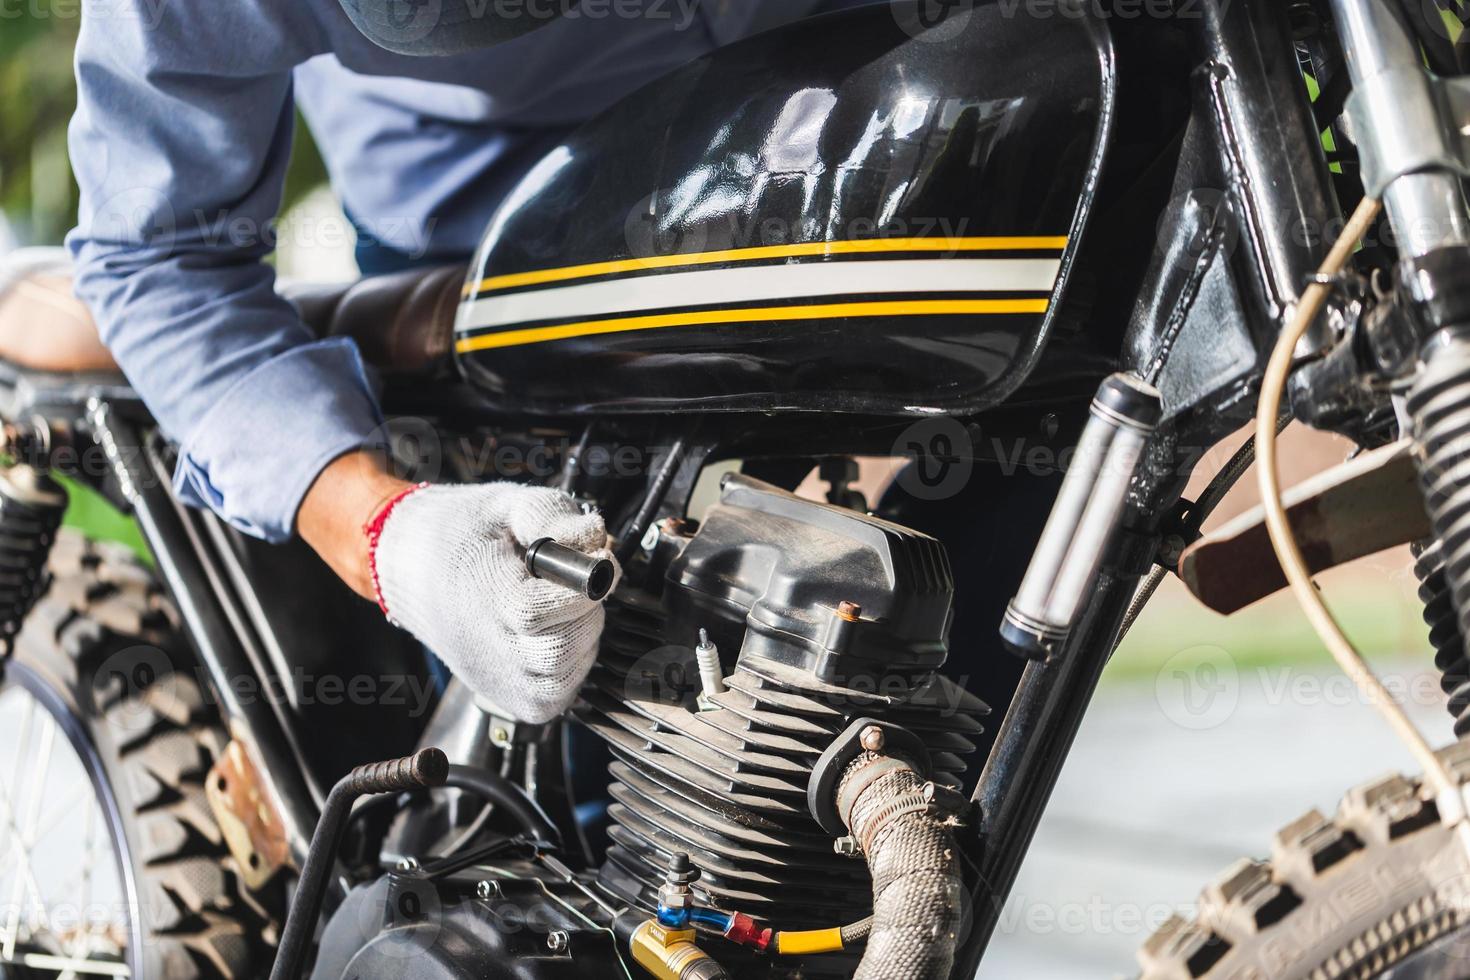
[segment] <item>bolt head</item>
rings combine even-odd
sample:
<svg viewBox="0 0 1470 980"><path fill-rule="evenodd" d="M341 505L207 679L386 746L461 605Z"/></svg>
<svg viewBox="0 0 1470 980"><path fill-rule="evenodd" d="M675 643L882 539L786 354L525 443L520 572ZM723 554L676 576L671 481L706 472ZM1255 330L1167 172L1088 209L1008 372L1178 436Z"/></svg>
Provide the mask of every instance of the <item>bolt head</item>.
<svg viewBox="0 0 1470 980"><path fill-rule="evenodd" d="M858 844L856 838L849 836L845 836L834 841L834 852L845 857L855 857L859 852Z"/></svg>
<svg viewBox="0 0 1470 980"><path fill-rule="evenodd" d="M476 886L476 897L482 900L489 900L499 896L501 892L500 885L496 882L488 880L480 880Z"/></svg>
<svg viewBox="0 0 1470 980"><path fill-rule="evenodd" d="M696 529L693 522L681 517L670 517L661 522L662 532L677 537L687 537L692 535Z"/></svg>
<svg viewBox="0 0 1470 980"><path fill-rule="evenodd" d="M414 857L404 857L397 862L397 870L401 872L410 872L419 870L420 866L419 862Z"/></svg>
<svg viewBox="0 0 1470 980"><path fill-rule="evenodd" d="M860 620L862 612L862 606L855 602L845 600L840 602L837 608L837 613L840 619L850 622L856 622Z"/></svg>
<svg viewBox="0 0 1470 980"><path fill-rule="evenodd" d="M564 931L558 930L550 933L547 938L547 949L554 953L558 953L563 952L568 949L570 941L570 936Z"/></svg>
<svg viewBox="0 0 1470 980"><path fill-rule="evenodd" d="M876 726L869 726L863 730L860 736L860 744L864 750L875 753L882 751L886 743L886 738L882 729Z"/></svg>

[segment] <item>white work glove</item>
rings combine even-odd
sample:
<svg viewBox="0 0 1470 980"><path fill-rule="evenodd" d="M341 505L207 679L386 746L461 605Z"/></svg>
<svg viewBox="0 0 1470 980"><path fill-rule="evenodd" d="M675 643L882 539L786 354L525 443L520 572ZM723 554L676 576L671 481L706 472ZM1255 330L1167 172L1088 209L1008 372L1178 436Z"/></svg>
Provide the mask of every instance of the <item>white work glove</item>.
<svg viewBox="0 0 1470 980"><path fill-rule="evenodd" d="M573 702L594 661L604 621L602 605L560 585L531 577L525 568L525 548L544 538L599 557L610 557L603 520L598 514L586 514L563 492L508 482L462 486L438 485L417 488L389 505L369 532L374 579L379 601L389 618L424 642L479 699L510 720L538 724L557 719Z"/></svg>

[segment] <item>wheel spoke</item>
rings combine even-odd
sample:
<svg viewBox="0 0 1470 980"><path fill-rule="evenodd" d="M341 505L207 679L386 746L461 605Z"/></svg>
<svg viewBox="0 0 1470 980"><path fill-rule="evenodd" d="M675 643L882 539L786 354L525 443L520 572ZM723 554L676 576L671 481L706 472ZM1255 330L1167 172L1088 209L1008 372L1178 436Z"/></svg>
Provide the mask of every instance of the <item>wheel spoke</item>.
<svg viewBox="0 0 1470 980"><path fill-rule="evenodd" d="M126 977L130 976L130 972L125 964L106 961L81 960L44 954L28 953L13 961L27 967L45 970L69 970L75 973L97 976Z"/></svg>
<svg viewBox="0 0 1470 980"><path fill-rule="evenodd" d="M12 820L13 843L12 848L19 861L21 871L11 889L9 916L5 933L5 947L0 952L6 960L13 958L20 927L21 903L28 893L36 902L36 915L41 925L49 931L49 916L45 899L33 874L28 847L39 819L41 802L49 769L56 730L56 725L48 714L40 716L41 732L37 763L32 771L24 801L28 811L20 821Z"/></svg>
<svg viewBox="0 0 1470 980"><path fill-rule="evenodd" d="M92 876L92 861L96 835L96 823L97 807L89 806L85 816L82 866L80 915L89 916ZM74 952L87 953L90 943L92 924L87 920L84 929L80 930L75 945Z"/></svg>
<svg viewBox="0 0 1470 980"><path fill-rule="evenodd" d="M11 772L11 778L8 785L0 785L0 803L4 806L7 816L4 822L4 827L0 834L0 851L4 851L9 842L10 835L19 833L14 816L21 802L19 798L23 763L29 754L32 728L35 712L36 702L28 697L24 699L24 713L21 720L19 747ZM12 799L11 792L17 793L16 798Z"/></svg>
<svg viewBox="0 0 1470 980"><path fill-rule="evenodd" d="M95 977L129 977L124 955L128 946L126 905L112 908L115 875L109 874L114 843L84 759L78 759L56 718L22 687L0 687L0 714L20 723L6 751L16 753L8 765L0 759L0 903L0 943L0 965L10 964L62 980L91 980ZM108 907L91 908L97 898L107 902ZM73 920L70 902L80 900Z"/></svg>
<svg viewBox="0 0 1470 980"><path fill-rule="evenodd" d="M31 835L26 838L27 847L33 849L38 842L61 826L60 818L69 812L83 800L93 797L93 790L89 782L76 782L60 802L49 809L38 822Z"/></svg>

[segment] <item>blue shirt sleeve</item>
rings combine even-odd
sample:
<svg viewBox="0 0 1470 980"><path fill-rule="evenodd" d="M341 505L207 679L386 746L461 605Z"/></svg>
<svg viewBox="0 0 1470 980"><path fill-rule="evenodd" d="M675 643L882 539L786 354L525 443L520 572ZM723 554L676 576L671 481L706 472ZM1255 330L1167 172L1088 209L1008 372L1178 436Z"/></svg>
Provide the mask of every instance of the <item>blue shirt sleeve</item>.
<svg viewBox="0 0 1470 980"><path fill-rule="evenodd" d="M320 29L304 14L264 10L257 3L157 3L150 0L86 0L77 51L78 107L69 132L70 152L82 195L77 227L67 240L77 267L77 293L94 311L103 339L163 428L183 448L174 486L185 503L213 508L238 529L276 542L291 536L301 499L326 463L345 452L374 441L382 422L371 383L354 343L345 339L317 341L275 289L274 272L263 260L273 249L273 222L280 204L293 124L291 69L320 48Z"/></svg>

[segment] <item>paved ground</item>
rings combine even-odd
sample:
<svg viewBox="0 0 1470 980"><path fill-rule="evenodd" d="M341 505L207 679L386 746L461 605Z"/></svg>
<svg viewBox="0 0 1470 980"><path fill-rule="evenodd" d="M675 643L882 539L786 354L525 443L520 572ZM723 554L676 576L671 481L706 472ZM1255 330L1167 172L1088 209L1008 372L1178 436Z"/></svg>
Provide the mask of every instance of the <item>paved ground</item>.
<svg viewBox="0 0 1470 980"><path fill-rule="evenodd" d="M1172 909L1187 910L1207 880L1239 857L1267 855L1273 831L1314 806L1330 813L1344 789L1385 771L1412 770L1412 762L1375 714L1333 673L1278 668L1238 670L1223 655L1176 670L1166 667L1155 683L1105 686L1083 727L979 976L985 980L1061 980L1134 976L1133 950ZM1437 745L1450 739L1449 721L1432 678L1422 673L1428 657L1380 665L1380 672L1407 692L1412 711Z"/></svg>

